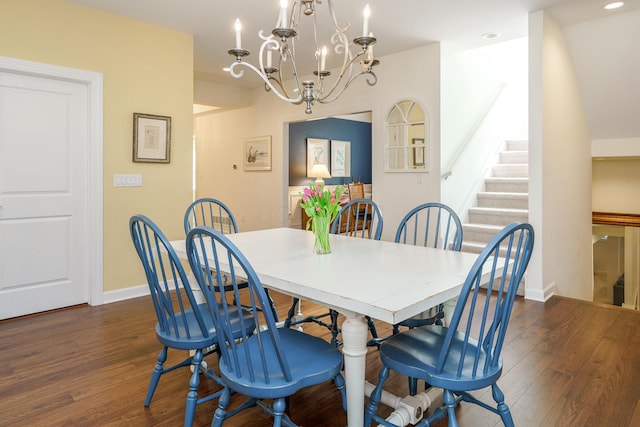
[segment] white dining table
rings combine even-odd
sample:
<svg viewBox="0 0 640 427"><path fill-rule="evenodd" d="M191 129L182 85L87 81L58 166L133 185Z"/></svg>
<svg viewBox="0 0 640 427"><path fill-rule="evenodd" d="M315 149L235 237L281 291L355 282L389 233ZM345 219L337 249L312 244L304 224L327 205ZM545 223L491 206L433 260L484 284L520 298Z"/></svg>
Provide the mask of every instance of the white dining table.
<svg viewBox="0 0 640 427"><path fill-rule="evenodd" d="M335 235L331 235L331 253L323 255L313 254L314 236L310 231L288 228L277 228L226 235L248 259L265 287L337 310L346 317L341 325L347 400L347 426L358 427L363 425L365 389L365 365L367 349L368 329L364 315L391 324L397 323L457 296L469 270L478 256L474 254ZM185 240L171 242L179 257L186 258Z"/></svg>

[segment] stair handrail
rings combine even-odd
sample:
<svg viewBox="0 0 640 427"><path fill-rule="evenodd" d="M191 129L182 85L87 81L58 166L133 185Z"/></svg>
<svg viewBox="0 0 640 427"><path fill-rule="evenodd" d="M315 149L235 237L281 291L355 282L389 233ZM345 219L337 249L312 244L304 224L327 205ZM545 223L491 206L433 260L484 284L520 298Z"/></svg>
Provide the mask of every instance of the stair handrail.
<svg viewBox="0 0 640 427"><path fill-rule="evenodd" d="M475 135L499 98L506 86L506 83L502 82L495 89L493 94L483 108L475 121L468 131L466 136L455 152L441 176L441 179L445 180L451 176L454 167L463 153L464 153Z"/></svg>

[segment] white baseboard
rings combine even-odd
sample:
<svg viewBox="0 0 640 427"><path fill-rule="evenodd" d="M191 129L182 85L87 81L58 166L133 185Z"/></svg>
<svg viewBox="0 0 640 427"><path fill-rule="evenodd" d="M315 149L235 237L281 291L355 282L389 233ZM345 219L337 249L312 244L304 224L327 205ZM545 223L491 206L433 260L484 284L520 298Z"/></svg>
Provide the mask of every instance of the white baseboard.
<svg viewBox="0 0 640 427"><path fill-rule="evenodd" d="M128 288L109 291L103 293L103 303L106 304L130 299L149 295L149 287L146 283L142 285L140 285Z"/></svg>
<svg viewBox="0 0 640 427"><path fill-rule="evenodd" d="M525 299L530 300L541 302L546 302L550 298L557 293L556 283L552 282L543 289L533 289L525 288Z"/></svg>
<svg viewBox="0 0 640 427"><path fill-rule="evenodd" d="M107 304L139 297L150 295L149 286L145 282L145 284L117 290L104 292L103 295L103 304ZM187 279L195 293L200 292L196 279L192 274L188 274ZM169 284L172 289L173 286L173 281L170 281ZM201 299L204 303L204 298Z"/></svg>

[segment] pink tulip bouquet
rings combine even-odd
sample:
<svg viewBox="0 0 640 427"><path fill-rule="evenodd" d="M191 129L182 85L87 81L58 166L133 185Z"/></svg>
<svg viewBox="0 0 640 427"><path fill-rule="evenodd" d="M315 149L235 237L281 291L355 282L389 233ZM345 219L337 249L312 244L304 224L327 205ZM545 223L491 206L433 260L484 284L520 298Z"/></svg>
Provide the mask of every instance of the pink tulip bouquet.
<svg viewBox="0 0 640 427"><path fill-rule="evenodd" d="M338 185L333 191L320 185L313 184L303 190L301 206L309 218L306 227L307 231L310 227L315 236L315 240L314 251L319 254L325 254L331 252L329 237L329 229L332 222L338 215L341 208L340 203L347 200L343 196L344 188Z"/></svg>

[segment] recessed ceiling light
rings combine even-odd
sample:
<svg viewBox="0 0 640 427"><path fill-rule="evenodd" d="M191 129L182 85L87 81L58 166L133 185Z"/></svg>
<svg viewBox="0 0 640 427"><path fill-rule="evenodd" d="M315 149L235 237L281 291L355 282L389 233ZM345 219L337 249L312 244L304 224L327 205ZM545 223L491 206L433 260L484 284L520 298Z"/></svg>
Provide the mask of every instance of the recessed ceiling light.
<svg viewBox="0 0 640 427"><path fill-rule="evenodd" d="M624 4L624 2L620 1L619 2L615 2L609 3L604 6L605 9L609 10L616 9L623 6Z"/></svg>
<svg viewBox="0 0 640 427"><path fill-rule="evenodd" d="M491 32L490 32L482 35L482 38L487 39L494 39L499 37L500 35L499 33Z"/></svg>

